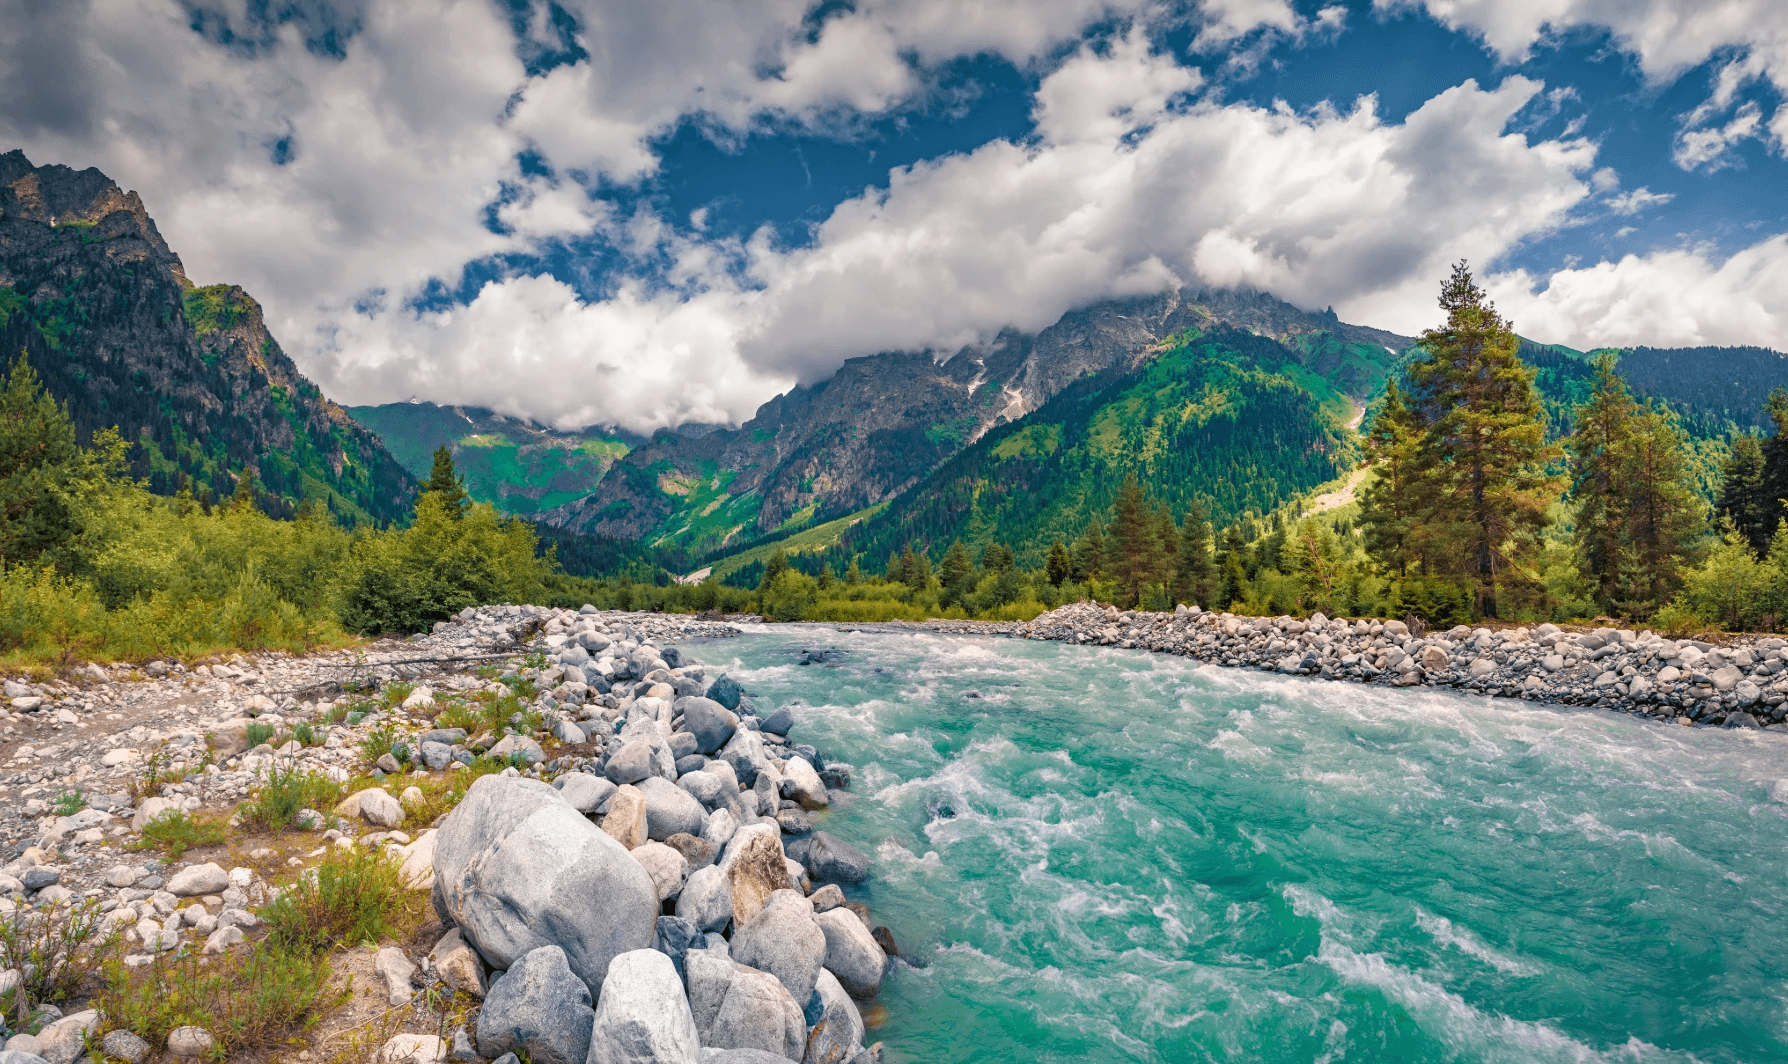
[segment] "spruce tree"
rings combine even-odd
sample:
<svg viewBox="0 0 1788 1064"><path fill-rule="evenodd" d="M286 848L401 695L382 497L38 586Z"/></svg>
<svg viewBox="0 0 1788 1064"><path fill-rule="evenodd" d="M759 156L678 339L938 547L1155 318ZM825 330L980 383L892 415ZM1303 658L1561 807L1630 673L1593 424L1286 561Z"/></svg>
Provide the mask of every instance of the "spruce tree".
<svg viewBox="0 0 1788 1064"><path fill-rule="evenodd" d="M1210 603L1215 581L1215 568L1212 561L1210 536L1203 507L1195 500L1189 504L1180 529L1179 551L1177 575L1179 595L1182 601L1206 605Z"/></svg>
<svg viewBox="0 0 1788 1064"><path fill-rule="evenodd" d="M1217 589L1212 608L1221 611L1227 610L1247 594L1250 582L1246 570L1247 542L1240 524L1232 524L1225 532L1218 560Z"/></svg>
<svg viewBox="0 0 1788 1064"><path fill-rule="evenodd" d="M846 574L846 584L849 586L855 586L860 584L863 578L861 569L859 564L857 558L853 556Z"/></svg>
<svg viewBox="0 0 1788 1064"><path fill-rule="evenodd" d="M1722 484L1716 508L1720 516L1729 521L1755 552L1760 553L1768 549L1775 525L1770 520L1776 506L1763 493L1765 458L1759 437L1745 433L1734 438L1729 455L1722 467Z"/></svg>
<svg viewBox="0 0 1788 1064"><path fill-rule="evenodd" d="M1097 576L1104 571L1103 566L1105 547L1104 537L1096 521L1089 526L1075 544L1072 555L1074 569L1073 578L1077 583L1083 583Z"/></svg>
<svg viewBox="0 0 1788 1064"><path fill-rule="evenodd" d="M1682 585L1685 571L1700 560L1707 529L1706 506L1692 480L1682 434L1671 414L1648 406L1636 418L1621 462L1627 543L1630 554L1623 597L1626 608L1646 616L1669 600Z"/></svg>
<svg viewBox="0 0 1788 1064"><path fill-rule="evenodd" d="M1045 575L1051 584L1058 587L1072 576L1073 564L1067 548L1059 537L1053 543L1048 554L1045 566Z"/></svg>
<svg viewBox="0 0 1788 1064"><path fill-rule="evenodd" d="M784 550L777 548L764 563L764 569L757 590L761 593L769 590L776 578L790 568L787 556Z"/></svg>
<svg viewBox="0 0 1788 1064"><path fill-rule="evenodd" d="M1116 499L1106 545L1108 568L1119 585L1125 606L1134 606L1140 600L1142 589L1155 575L1158 548L1155 524L1143 490L1133 474L1126 477Z"/></svg>
<svg viewBox="0 0 1788 1064"><path fill-rule="evenodd" d="M92 451L82 450L66 407L45 393L37 375L21 352L0 392L0 569L36 561L59 548L71 548L83 527L77 500L121 470L123 444L110 429L96 437Z"/></svg>
<svg viewBox="0 0 1788 1064"><path fill-rule="evenodd" d="M1572 495L1578 507L1575 538L1580 570L1594 585L1597 605L1609 611L1622 586L1626 558L1627 520L1623 472L1639 409L1624 379L1615 372L1615 357L1608 352L1594 358L1595 387L1589 399L1574 410L1574 430L1566 443L1573 478Z"/></svg>
<svg viewBox="0 0 1788 1064"><path fill-rule="evenodd" d="M940 604L946 608L959 603L975 586L974 565L967 549L958 538L952 542L941 561L938 572L942 589Z"/></svg>
<svg viewBox="0 0 1788 1064"><path fill-rule="evenodd" d="M1419 356L1408 366L1408 375L1425 427L1420 448L1421 476L1419 517L1412 530L1429 563L1470 583L1479 616L1496 617L1498 585L1512 581L1532 583L1541 530L1549 521L1547 509L1559 494L1559 483L1544 470L1561 452L1545 441L1545 415L1533 387L1534 373L1518 357L1519 339L1476 284L1462 260L1443 287L1439 306L1448 313L1445 327L1423 331Z"/></svg>
<svg viewBox="0 0 1788 1064"><path fill-rule="evenodd" d="M1374 466L1375 478L1360 492L1361 522L1367 553L1387 571L1401 577L1415 560L1411 547L1411 530L1419 512L1421 481L1419 451L1423 429L1418 415L1406 402L1394 376L1387 381L1385 395L1364 441Z"/></svg>
<svg viewBox="0 0 1788 1064"><path fill-rule="evenodd" d="M452 454L448 447L443 445L433 453L433 465L430 477L423 490L434 494L442 501L450 515L456 519L464 514L469 507L470 501L457 474Z"/></svg>

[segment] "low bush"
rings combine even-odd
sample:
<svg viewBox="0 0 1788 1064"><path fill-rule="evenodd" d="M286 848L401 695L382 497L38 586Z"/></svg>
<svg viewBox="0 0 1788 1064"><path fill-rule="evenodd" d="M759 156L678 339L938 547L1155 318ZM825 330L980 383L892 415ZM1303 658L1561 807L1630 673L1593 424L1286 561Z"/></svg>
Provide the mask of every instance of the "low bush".
<svg viewBox="0 0 1788 1064"><path fill-rule="evenodd" d="M385 723L371 729L359 745L362 756L369 765L374 763L381 757L391 752L398 738L398 732L392 725Z"/></svg>
<svg viewBox="0 0 1788 1064"><path fill-rule="evenodd" d="M190 774L202 768L203 757L196 762L178 759L169 751L164 743L145 757L142 769L133 775L127 786L127 791L133 803L138 803L157 794L163 784L182 781Z"/></svg>
<svg viewBox="0 0 1788 1064"><path fill-rule="evenodd" d="M272 726L256 722L251 722L246 727L245 731L246 739L250 748L256 747L269 742L274 738L275 730Z"/></svg>
<svg viewBox="0 0 1788 1064"><path fill-rule="evenodd" d="M155 849L165 852L171 860L178 860L190 849L222 844L226 839L225 825L211 818L196 818L183 811L172 810L165 813L145 825L140 839L130 844L125 848L138 851Z"/></svg>
<svg viewBox="0 0 1788 1064"><path fill-rule="evenodd" d="M396 936L414 915L422 892L409 892L401 880L398 864L382 853L368 850L332 848L318 865L301 873L275 900L258 911L268 928L268 942L284 949L321 954L339 946L370 944Z"/></svg>
<svg viewBox="0 0 1788 1064"><path fill-rule="evenodd" d="M21 973L21 982L0 997L0 1008L9 1027L20 1028L39 1004L64 1001L77 994L117 950L119 938L101 934L99 900L90 898L76 905L36 910L18 910L0 916L0 969Z"/></svg>
<svg viewBox="0 0 1788 1064"><path fill-rule="evenodd" d="M54 797L50 804L53 811L59 816L72 816L79 812L87 806L83 791L78 788L64 789Z"/></svg>
<svg viewBox="0 0 1788 1064"><path fill-rule="evenodd" d="M94 1001L105 1028L129 1030L158 1050L165 1050L170 1031L182 1026L201 1026L217 1039L212 1058L221 1061L251 1051L272 1048L314 1028L323 1016L349 999L347 989L332 989L328 958L271 944L256 948L238 948L215 958L184 951L165 961L133 970L116 961L107 962L104 988Z"/></svg>
<svg viewBox="0 0 1788 1064"><path fill-rule="evenodd" d="M267 770L264 782L248 801L241 804L237 811L245 828L252 831L279 832L287 830L295 825L299 811L313 809L326 815L342 797L342 787L319 774L301 769L294 764L281 764L277 762Z"/></svg>

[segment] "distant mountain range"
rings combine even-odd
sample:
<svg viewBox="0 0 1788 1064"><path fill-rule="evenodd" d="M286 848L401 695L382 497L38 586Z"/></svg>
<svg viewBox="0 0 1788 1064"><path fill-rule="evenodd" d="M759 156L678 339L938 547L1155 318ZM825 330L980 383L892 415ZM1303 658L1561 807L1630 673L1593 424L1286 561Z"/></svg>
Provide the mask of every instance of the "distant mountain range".
<svg viewBox="0 0 1788 1064"><path fill-rule="evenodd" d="M1076 309L1036 334L1011 331L941 359L934 353L888 353L848 360L831 379L773 398L741 427L689 425L643 437L599 426L570 432L480 409L413 402L341 409L298 372L265 327L258 304L237 286L193 287L139 200L97 171L33 165L16 150L0 156L0 354L8 364L23 350L85 434L116 424L132 443L132 464L156 491L224 495L252 467L277 514L315 498L346 522L402 520L438 446L449 447L473 497L549 526L564 555L637 566L642 549L679 568L711 562L724 573L761 559L775 542L790 546L809 568L858 555L874 566L908 543L936 550L956 536L978 545L1000 539L1028 558L1102 514L1125 475L1135 474L1176 511L1196 499L1218 521L1271 511L1347 470L1357 458L1353 428L1414 344L1414 338L1340 321L1331 311L1307 312L1263 293L1185 289ZM1711 491L1730 434L1764 427L1763 397L1788 381L1788 357L1763 348L1622 350L1620 365L1638 393L1666 402L1689 430L1704 490ZM1587 354L1555 345L1523 344L1556 433L1591 387Z"/></svg>
<svg viewBox="0 0 1788 1064"><path fill-rule="evenodd" d="M366 430L302 376L266 329L259 305L239 287L193 287L135 192L125 192L98 170L34 165L17 150L0 155L0 363L9 366L24 352L53 396L66 403L82 436L116 425L130 444L133 470L161 494L189 488L198 496L228 496L245 470L254 469L271 512L291 514L304 500L317 500L346 523L393 521L407 514L417 483Z"/></svg>

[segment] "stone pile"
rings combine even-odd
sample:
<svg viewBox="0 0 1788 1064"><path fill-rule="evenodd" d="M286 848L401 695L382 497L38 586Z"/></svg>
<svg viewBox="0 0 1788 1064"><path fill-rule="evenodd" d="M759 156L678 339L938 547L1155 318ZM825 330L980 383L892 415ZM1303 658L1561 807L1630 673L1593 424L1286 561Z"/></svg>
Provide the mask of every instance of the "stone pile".
<svg viewBox="0 0 1788 1064"><path fill-rule="evenodd" d="M381 1060L494 1059L519 1050L534 1060L670 1060L875 1062L856 1002L874 995L892 964L893 938L841 890L867 878L868 858L815 826L852 771L787 738L795 720L786 709L761 718L737 683L683 657L674 641L737 635L736 626L683 617L497 606L470 610L412 640L302 658L271 654L194 666L85 667L66 682L7 681L0 756L0 912L46 913L91 898L125 941L129 965L179 947L215 952L242 944L273 889L255 871L202 860L170 866L124 850L151 822L174 811L227 816L276 766L305 768L341 781L367 771L361 745L376 728L406 746L407 764L385 755L372 774L387 779L332 808L299 814L320 844L390 848L415 886L430 890L450 931L418 965L396 948L381 950L375 968L395 1006L430 979L484 999L479 1023L451 1039L401 1034ZM532 734L473 734L434 725L442 707L467 695L510 694L523 678L533 683ZM411 823L411 777L460 770L482 753L508 757L512 766L480 780L438 827ZM64 1018L47 1009L13 1048L69 1064L99 1020L90 1010ZM395 681L416 685L400 705L342 719L341 712ZM188 770L134 802L150 758ZM283 739L306 724L314 746ZM254 851L250 862L277 864L273 851ZM249 744L273 731L281 745ZM77 792L85 808L62 815Z"/></svg>
<svg viewBox="0 0 1788 1064"><path fill-rule="evenodd" d="M1217 664L1352 681L1402 686L1439 685L1491 695L1607 708L1681 723L1750 728L1780 726L1788 714L1788 642L1778 638L1741 638L1718 645L1698 640L1669 640L1649 631L1602 628L1570 632L1552 624L1496 630L1458 626L1443 633L1416 633L1397 620L1270 617L1244 617L1181 605L1173 614L1126 611L1090 603L1074 603L1039 616L1013 633L1025 637L1180 654Z"/></svg>

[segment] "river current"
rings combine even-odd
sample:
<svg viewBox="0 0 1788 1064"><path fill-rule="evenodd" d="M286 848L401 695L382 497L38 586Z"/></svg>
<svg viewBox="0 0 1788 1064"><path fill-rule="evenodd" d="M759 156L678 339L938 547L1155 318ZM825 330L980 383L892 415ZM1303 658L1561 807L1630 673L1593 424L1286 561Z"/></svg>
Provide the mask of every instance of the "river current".
<svg viewBox="0 0 1788 1064"><path fill-rule="evenodd" d="M854 891L918 966L898 969L870 1011L889 1062L1788 1061L1788 807L1770 794L1788 770L1788 734L1679 728L1618 715L1428 690L1386 689L1222 668L1140 652L1005 639L784 627L689 647L694 657L739 679L762 714L791 703L800 721L791 736L857 768L850 797L820 825L874 856L871 882Z"/></svg>

